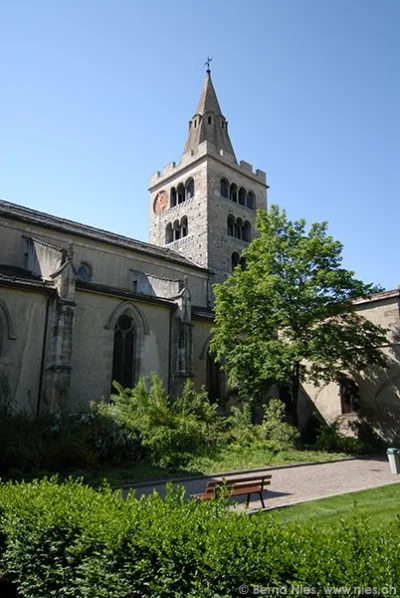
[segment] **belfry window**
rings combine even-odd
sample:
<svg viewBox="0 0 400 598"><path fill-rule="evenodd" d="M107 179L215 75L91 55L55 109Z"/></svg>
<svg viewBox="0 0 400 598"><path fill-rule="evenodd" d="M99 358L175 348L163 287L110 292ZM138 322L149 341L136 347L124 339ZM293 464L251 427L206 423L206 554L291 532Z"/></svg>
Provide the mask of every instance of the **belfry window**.
<svg viewBox="0 0 400 598"><path fill-rule="evenodd" d="M178 220L177 219L174 223L173 228L173 232L174 240L179 240L181 236L181 234L180 225Z"/></svg>
<svg viewBox="0 0 400 598"><path fill-rule="evenodd" d="M183 184L184 183L180 183L177 188L177 203L180 204L184 202L185 200L185 188Z"/></svg>
<svg viewBox="0 0 400 598"><path fill-rule="evenodd" d="M240 263L240 257L238 253L237 252L233 252L231 257L231 261L232 271L234 270L236 266Z"/></svg>
<svg viewBox="0 0 400 598"><path fill-rule="evenodd" d="M230 199L236 203L237 203L237 185L234 183L232 183L230 187Z"/></svg>
<svg viewBox="0 0 400 598"><path fill-rule="evenodd" d="M251 209L255 209L255 197L253 192L251 191L249 191L247 195L247 207Z"/></svg>
<svg viewBox="0 0 400 598"><path fill-rule="evenodd" d="M172 224L170 223L168 223L166 229L166 236L165 243L167 244L172 242L173 240L173 233Z"/></svg>
<svg viewBox="0 0 400 598"><path fill-rule="evenodd" d="M227 232L228 236L230 236L234 237L235 233L235 220L233 216L231 215L229 215L227 221Z"/></svg>
<svg viewBox="0 0 400 598"><path fill-rule="evenodd" d="M174 187L172 187L170 193L170 206L171 208L176 206L177 200L177 195L176 188Z"/></svg>
<svg viewBox="0 0 400 598"><path fill-rule="evenodd" d="M183 216L181 220L181 235L182 237L186 237L188 233L188 221L186 216Z"/></svg>
<svg viewBox="0 0 400 598"><path fill-rule="evenodd" d="M135 357L135 331L133 319L126 314L122 314L118 319L115 326L114 335L113 365L112 374L112 380L118 382L124 388L132 388L135 382L134 355Z"/></svg>
<svg viewBox="0 0 400 598"><path fill-rule="evenodd" d="M244 241L249 242L251 241L251 226L249 222L247 221L246 220L243 226L243 235L242 237Z"/></svg>
<svg viewBox="0 0 400 598"><path fill-rule="evenodd" d="M185 199L191 199L193 196L194 198L194 181L192 177L188 179L185 184Z"/></svg>
<svg viewBox="0 0 400 598"><path fill-rule="evenodd" d="M228 181L224 178L222 178L220 184L220 193L222 197L228 198L229 196L229 185Z"/></svg>

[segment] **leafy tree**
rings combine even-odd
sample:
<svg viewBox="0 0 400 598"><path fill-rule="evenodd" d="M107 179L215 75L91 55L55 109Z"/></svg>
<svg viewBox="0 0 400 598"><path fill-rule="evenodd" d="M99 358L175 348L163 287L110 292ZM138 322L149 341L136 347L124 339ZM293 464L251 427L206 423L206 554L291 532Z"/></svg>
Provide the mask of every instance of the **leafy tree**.
<svg viewBox="0 0 400 598"><path fill-rule="evenodd" d="M301 381L311 381L316 383L339 380L343 372L360 371L368 365L386 366L386 359L378 347L386 342L385 329L370 322L356 312L355 299L368 297L379 289L354 278L354 273L341 267L343 245L327 234L327 222L314 223L307 232L305 220L289 221L285 212L273 205L269 212L259 211L257 218L257 227L259 234L242 254L242 262L225 282L214 286L216 326L211 343L211 349L227 371L229 383L238 389L240 395L254 400L261 399L271 384L288 385L291 389L291 410L293 423L297 425L297 402Z"/></svg>

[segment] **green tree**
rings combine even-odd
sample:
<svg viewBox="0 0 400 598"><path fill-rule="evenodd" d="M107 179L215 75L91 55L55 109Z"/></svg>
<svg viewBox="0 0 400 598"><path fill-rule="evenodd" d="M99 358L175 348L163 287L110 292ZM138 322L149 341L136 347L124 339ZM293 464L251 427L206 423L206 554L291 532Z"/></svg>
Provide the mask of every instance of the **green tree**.
<svg viewBox="0 0 400 598"><path fill-rule="evenodd" d="M343 245L327 234L327 222L314 223L307 232L305 220L289 221L285 212L273 205L269 212L259 211L257 218L257 227L259 234L242 254L244 260L224 283L215 285L215 319L216 325L210 347L227 372L229 384L237 388L240 396L259 401L273 383L290 386L292 422L297 425L297 403L301 381L318 383L339 380L342 374L363 370L369 365L386 366L386 360L379 347L387 342L385 329L370 322L356 312L354 300L367 297L379 289L354 278L354 273L341 267Z"/></svg>

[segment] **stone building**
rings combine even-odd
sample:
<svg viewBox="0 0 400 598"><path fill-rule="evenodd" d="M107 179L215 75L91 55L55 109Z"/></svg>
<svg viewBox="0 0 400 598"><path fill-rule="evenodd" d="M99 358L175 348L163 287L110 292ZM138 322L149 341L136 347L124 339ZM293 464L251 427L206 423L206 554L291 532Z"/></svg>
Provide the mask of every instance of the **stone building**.
<svg viewBox="0 0 400 598"><path fill-rule="evenodd" d="M170 393L179 392L185 380L190 376L198 388L205 383L213 399L224 394L224 379L207 351L212 321L212 282L223 280L240 260L240 253L254 235L255 208L266 209L266 174L244 161L238 163L228 132L228 124L222 113L208 69L196 112L189 124L188 136L179 164L171 163L151 177L150 196L150 244L141 242L0 200L0 394L8 393L20 405L39 412L44 403L54 407L61 400L67 400L72 407L93 400L108 399L114 379L126 386L132 386L139 376L158 372Z"/></svg>
<svg viewBox="0 0 400 598"><path fill-rule="evenodd" d="M187 139L179 163L172 162L151 177L149 244L0 200L0 397L9 394L19 406L39 411L45 403L53 407L65 399L72 408L92 400L108 399L114 379L126 386L132 386L139 376L158 372L170 394L178 393L189 376L198 388L205 384L212 399L225 395L224 377L207 351L212 325L212 282L224 280L239 261L241 252L253 237L256 209L267 209L266 174L243 161L238 162L228 132L228 123L222 113L208 69L196 112L190 121ZM399 363L400 295L398 290L376 294L372 299L359 302L358 309L368 318L389 328L388 345L382 348L392 363L388 369L361 372L339 385L331 384L319 387L304 385L300 399L299 421L303 425L315 407L328 422L339 418L344 426L364 414L389 440L400 439L400 368Z"/></svg>

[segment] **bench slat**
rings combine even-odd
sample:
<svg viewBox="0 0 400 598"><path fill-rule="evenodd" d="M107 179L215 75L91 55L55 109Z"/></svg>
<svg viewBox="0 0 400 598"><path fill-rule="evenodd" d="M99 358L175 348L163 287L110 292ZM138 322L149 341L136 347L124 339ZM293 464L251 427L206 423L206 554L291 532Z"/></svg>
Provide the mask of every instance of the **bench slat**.
<svg viewBox="0 0 400 598"><path fill-rule="evenodd" d="M229 491L230 497L236 496L247 495L247 504L248 506L251 494L256 493L259 495L263 508L265 508L263 497L263 493L267 491L266 486L271 484L272 475L269 474L264 476L251 476L236 478L213 480L207 482L205 491L202 493L190 495L199 500L209 500L215 498L217 490L225 487Z"/></svg>

